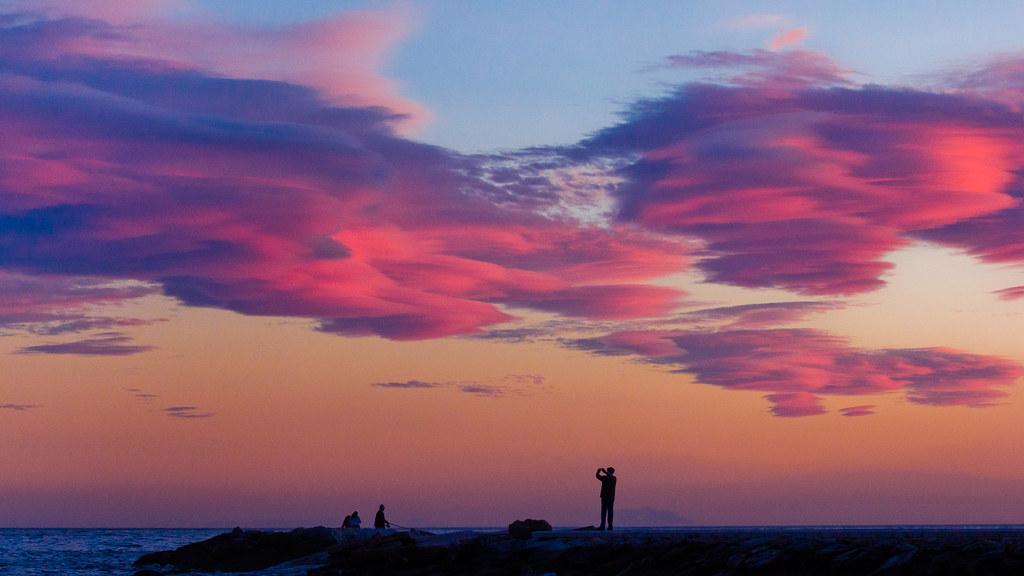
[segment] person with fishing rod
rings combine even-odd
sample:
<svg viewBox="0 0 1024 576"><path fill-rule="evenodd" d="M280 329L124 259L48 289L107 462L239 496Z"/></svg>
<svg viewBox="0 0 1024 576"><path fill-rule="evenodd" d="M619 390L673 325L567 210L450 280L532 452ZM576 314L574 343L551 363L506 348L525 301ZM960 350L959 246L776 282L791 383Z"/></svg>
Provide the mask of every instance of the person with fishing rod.
<svg viewBox="0 0 1024 576"><path fill-rule="evenodd" d="M390 522L387 521L384 514L385 506L381 504L376 514L374 522L374 528L380 530L378 529L390 528L391 526Z"/></svg>

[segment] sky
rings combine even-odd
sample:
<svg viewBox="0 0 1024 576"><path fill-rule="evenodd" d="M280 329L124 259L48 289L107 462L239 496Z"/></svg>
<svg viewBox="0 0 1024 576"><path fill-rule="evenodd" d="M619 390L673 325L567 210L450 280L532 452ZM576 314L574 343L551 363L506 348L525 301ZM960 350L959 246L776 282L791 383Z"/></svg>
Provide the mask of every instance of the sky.
<svg viewBox="0 0 1024 576"><path fill-rule="evenodd" d="M335 527L354 509L368 518L383 502L393 523L409 526L500 526L529 517L572 528L599 523L597 467L617 469L616 525L962 524L1024 522L1024 463L1015 457L1024 422L1022 324L1024 297L1024 51L1018 32L1024 5L1000 1L979 12L962 3L682 2L400 2L228 0L0 0L0 527Z"/></svg>

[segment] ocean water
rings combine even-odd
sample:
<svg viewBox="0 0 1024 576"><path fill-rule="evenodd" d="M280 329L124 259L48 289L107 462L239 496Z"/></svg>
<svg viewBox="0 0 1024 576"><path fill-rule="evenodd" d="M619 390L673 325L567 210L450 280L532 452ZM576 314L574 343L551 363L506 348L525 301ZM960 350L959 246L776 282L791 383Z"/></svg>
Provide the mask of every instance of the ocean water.
<svg viewBox="0 0 1024 576"><path fill-rule="evenodd" d="M0 529L0 576L129 576L137 571L131 564L145 553L177 548L186 544L206 539L226 531L221 529Z"/></svg>

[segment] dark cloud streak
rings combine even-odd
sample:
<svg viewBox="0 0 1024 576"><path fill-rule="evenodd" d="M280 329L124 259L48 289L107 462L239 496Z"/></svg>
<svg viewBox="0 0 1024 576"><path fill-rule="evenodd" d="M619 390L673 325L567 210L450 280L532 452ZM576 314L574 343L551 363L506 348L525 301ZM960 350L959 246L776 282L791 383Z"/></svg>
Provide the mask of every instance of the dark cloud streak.
<svg viewBox="0 0 1024 576"><path fill-rule="evenodd" d="M131 337L116 333L102 334L97 337L70 342L55 344L46 344L23 347L16 351L20 354L76 355L97 356L126 356L154 350L154 346L136 345L127 344L132 341Z"/></svg>
<svg viewBox="0 0 1024 576"><path fill-rule="evenodd" d="M487 381L462 381L428 382L417 380L411 380L403 382L385 382L371 384L375 387L395 389L428 389L447 388L454 389L460 392L485 397L497 398L512 394L522 396L546 391L550 388L545 383L544 377L537 375L510 374L499 378L488 379Z"/></svg>
<svg viewBox="0 0 1024 576"><path fill-rule="evenodd" d="M181 419L203 419L213 417L214 413L205 412L205 413L197 412L198 408L193 406L174 406L161 410L168 416Z"/></svg>
<svg viewBox="0 0 1024 576"><path fill-rule="evenodd" d="M20 404L7 403L3 404L0 404L0 409L7 410L20 411L24 411L40 407L39 405L29 404Z"/></svg>

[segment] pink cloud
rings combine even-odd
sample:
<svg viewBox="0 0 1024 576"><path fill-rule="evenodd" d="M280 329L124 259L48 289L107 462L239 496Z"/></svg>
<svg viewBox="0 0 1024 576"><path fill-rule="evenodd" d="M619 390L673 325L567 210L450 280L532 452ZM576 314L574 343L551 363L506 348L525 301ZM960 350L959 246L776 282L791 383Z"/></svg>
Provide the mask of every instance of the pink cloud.
<svg viewBox="0 0 1024 576"><path fill-rule="evenodd" d="M590 319L624 319L662 316L672 311L677 305L677 301L683 294L680 290L664 287L628 285L606 286L580 286L551 291L524 294L504 299L510 305L525 305L532 308L550 311Z"/></svg>
<svg viewBox="0 0 1024 576"><path fill-rule="evenodd" d="M634 354L654 364L673 367L680 372L692 375L698 382L735 390L765 391L775 416L807 416L825 413L822 396L858 396L902 392L910 402L933 406L987 406L1007 395L1006 388L1014 386L1024 374L1024 366L1002 358L968 353L945 348L863 350L851 346L843 339L817 330L801 329L766 329L760 330L683 331L663 330L617 332L600 338L576 342L576 347L601 355ZM865 415L870 408L860 406L840 411L845 415Z"/></svg>
<svg viewBox="0 0 1024 576"><path fill-rule="evenodd" d="M979 96L988 101L998 102L1014 110L1021 110L1020 95L1024 89L1024 51L1016 51L993 55L981 62L976 61L964 66L955 66L930 76L937 89L972 96Z"/></svg>
<svg viewBox="0 0 1024 576"><path fill-rule="evenodd" d="M52 275L32 275L0 271L0 314L9 315L22 315L64 312L81 306L108 304L138 298L158 292L158 287L136 282L113 282L107 279L95 277L71 277Z"/></svg>
<svg viewBox="0 0 1024 576"><path fill-rule="evenodd" d="M190 26L169 28L152 43L154 36L147 36L147 46L156 46L157 52L145 56L170 55L235 78L257 78L285 81L318 88L342 105L359 107L383 106L404 117L403 128L410 131L422 128L431 118L425 107L399 95L400 83L379 75L387 54L411 29L413 17L408 10L376 11L365 10L349 12L314 22L302 23L272 30L257 30L219 26Z"/></svg>
<svg viewBox="0 0 1024 576"><path fill-rule="evenodd" d="M667 337L665 332L639 330L637 331L620 331L606 335L602 339L608 346L594 349L601 354L631 353L650 358L669 357L685 354L684 350L678 347L674 341Z"/></svg>
<svg viewBox="0 0 1024 576"><path fill-rule="evenodd" d="M1024 132L1019 116L999 102L987 101L974 94L932 93L903 88L849 87L849 75L821 54L798 51L778 53L754 51L699 53L673 58L674 65L726 70L717 84L691 84L662 99L638 104L624 122L597 135L583 146L600 156L628 151L642 157L621 171L627 182L615 191L621 203L620 220L704 243L706 257L697 264L710 281L749 287L778 287L808 294L851 294L878 289L889 266L885 255L921 237L957 245L988 259L1018 259L1021 251L1008 232L1021 203L1017 175L1024 161L1020 145ZM1006 215L1005 225L992 222L996 215Z"/></svg>
<svg viewBox="0 0 1024 576"><path fill-rule="evenodd" d="M724 322L723 329L747 329L776 327L801 320L810 315L824 312L842 307L838 302L821 302L805 301L803 302L783 302L732 306L691 311L676 317L677 320L699 325L705 322Z"/></svg>
<svg viewBox="0 0 1024 576"><path fill-rule="evenodd" d="M1001 264L1018 264L1024 261L1024 242L1019 239L1020 223L1024 217L1024 180L1017 178L1007 187L1015 202L1013 206L994 213L960 221L920 232L919 236L930 241L944 244L958 248L984 261ZM1003 300L1016 299L1017 290L1012 287L996 293Z"/></svg>
<svg viewBox="0 0 1024 576"><path fill-rule="evenodd" d="M89 0L69 10L67 3L39 2L43 11L67 18L62 20L27 21L18 28L19 33L45 38L47 42L19 45L19 59L29 57L45 59L57 64L70 58L108 59L138 66L156 66L200 71L230 78L281 81L313 87L339 105L358 107L383 107L391 110L393 126L408 132L423 128L430 118L429 112L416 102L400 96L400 84L379 74L388 53L412 28L414 19L411 11L403 9L385 11L357 10L314 21L271 28L244 27L206 21L184 21L157 17L173 6L175 2L154 0L135 3Z"/></svg>
<svg viewBox="0 0 1024 576"><path fill-rule="evenodd" d="M778 31L772 38L769 43L769 47L772 51L776 51L801 43L807 38L808 34L806 27L800 27L800 28Z"/></svg>
<svg viewBox="0 0 1024 576"><path fill-rule="evenodd" d="M0 120L0 134L7 136L0 163L10 193L0 199L0 244L10 255L4 265L25 275L70 274L142 281L187 305L220 307L247 314L316 318L325 332L404 339L434 338L474 332L512 319L502 304L592 318L623 318L666 313L683 293L642 283L686 267L686 242L625 224L603 229L540 213L558 199L543 196L521 203L487 175L486 161L405 140L392 131L393 111L377 105L366 108L325 103L316 92L298 85L219 78L157 59L142 61L107 57L101 49L73 67L49 51L72 50L57 40L93 39L100 44L130 32L91 21L32 22L7 39L8 53L29 61L39 70L0 78L6 113ZM536 176L532 184L543 190L555 186ZM509 199L497 205L491 195Z"/></svg>
<svg viewBox="0 0 1024 576"><path fill-rule="evenodd" d="M696 268L711 282L829 296L862 293L882 286L889 253L921 237L960 246L988 259L1020 260L1019 225L1022 121L1004 103L976 94L851 85L852 74L821 54L798 50L700 53L672 58L672 65L727 71L717 83L689 84L658 100L640 102L616 125L573 147L490 157L467 156L407 139L393 129L404 108L392 86L376 77L381 60L408 29L407 15L388 13L356 13L264 34L218 26L182 32L165 21L129 28L86 19L17 21L0 34L0 139L2 274L40 284L39 291L13 290L5 324L56 321L108 331L118 324L71 313L87 301L113 302L160 291L190 306L216 307L245 314L312 318L326 332L407 340L476 333L512 321L512 309L538 310L588 320L671 319L692 330L624 331L580 345L598 353L632 354L688 372L705 384L767 393L779 416L819 412L822 396L901 392L914 403L984 405L997 400L1020 373L1015 363L946 349L861 351L839 338L819 331L772 329L828 306L797 303L700 311L704 315L675 315L684 292L652 283L662 277ZM96 334L75 342L46 344L38 353L134 353L131 342ZM610 205L612 222L572 218L565 204ZM574 184L551 175L552 170L594 170L606 177L596 192L591 181ZM320 79L308 77L330 56L341 62ZM248 60L250 41L254 55L279 49L282 59ZM68 279L81 279L83 291L70 291Z"/></svg>
<svg viewBox="0 0 1024 576"><path fill-rule="evenodd" d="M755 50L745 53L726 51L700 51L668 57L669 66L684 68L715 69L724 71L715 79L731 85L786 89L848 83L853 71L840 66L823 53L804 50L773 52L765 50Z"/></svg>
<svg viewBox="0 0 1024 576"><path fill-rule="evenodd" d="M118 315L118 304L160 292L158 286L132 282L116 282L96 277L64 277L52 275L35 276L0 271L0 328L45 336L55 336L93 331L107 331L151 324L164 320L143 319ZM96 345L79 344L52 345L39 351L44 352L80 350L87 354L98 349Z"/></svg>
<svg viewBox="0 0 1024 576"><path fill-rule="evenodd" d="M812 394L804 392L784 392L766 395L765 398L772 403L770 410L777 417L797 417L812 416L826 413L827 411L822 405L820 399Z"/></svg>
<svg viewBox="0 0 1024 576"><path fill-rule="evenodd" d="M1003 289L994 292L1000 300L1012 301L1024 297L1024 286L1017 286Z"/></svg>
<svg viewBox="0 0 1024 576"><path fill-rule="evenodd" d="M183 6L182 0L134 0L130 2L119 0L77 0L73 3L60 0L15 0L14 5L25 11L40 12L52 17L83 16L117 24L129 24L152 19L166 14L172 10Z"/></svg>

